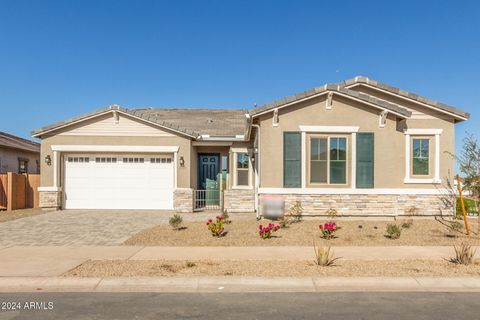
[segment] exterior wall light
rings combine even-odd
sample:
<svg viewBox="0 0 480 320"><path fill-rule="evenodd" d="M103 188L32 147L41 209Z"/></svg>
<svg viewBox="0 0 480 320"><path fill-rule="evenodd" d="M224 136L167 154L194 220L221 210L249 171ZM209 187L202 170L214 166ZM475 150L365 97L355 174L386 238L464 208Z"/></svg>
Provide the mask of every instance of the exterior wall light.
<svg viewBox="0 0 480 320"><path fill-rule="evenodd" d="M181 156L179 162L181 167L184 167L185 165L185 161L183 156Z"/></svg>
<svg viewBox="0 0 480 320"><path fill-rule="evenodd" d="M46 155L45 158L45 163L49 166L50 166L52 161L51 162L51 158L50 155Z"/></svg>

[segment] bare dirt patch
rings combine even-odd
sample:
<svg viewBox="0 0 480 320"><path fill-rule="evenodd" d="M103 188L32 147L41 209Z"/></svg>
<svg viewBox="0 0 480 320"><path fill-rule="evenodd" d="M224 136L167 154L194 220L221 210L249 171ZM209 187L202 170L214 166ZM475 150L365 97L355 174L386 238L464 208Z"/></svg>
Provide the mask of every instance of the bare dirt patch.
<svg viewBox="0 0 480 320"><path fill-rule="evenodd" d="M35 208L33 209L24 209L9 211L0 211L0 223L3 222L19 219L31 216L39 215L48 212L39 208Z"/></svg>
<svg viewBox="0 0 480 320"><path fill-rule="evenodd" d="M151 276L173 277L184 276L256 276L260 277L279 276L301 277L306 276L382 276L388 277L405 276L446 276L450 277L461 276L480 276L480 262L467 266L454 264L443 260L404 260L382 261L356 261L338 260L333 267L319 267L311 261L260 261L256 260L244 261L171 261L167 260L143 261L96 261L89 261L64 274L65 277L118 277Z"/></svg>
<svg viewBox="0 0 480 320"><path fill-rule="evenodd" d="M388 223L395 223L401 226L408 219L400 219L395 222L391 221L353 220L335 220L340 228L335 234L336 238L329 240L324 240L320 238L319 224L328 221L327 219L306 220L291 225L287 228L278 230L271 239L263 240L258 236L258 226L268 224L269 220L256 221L254 218L248 219L235 220L224 227L227 233L224 237L217 238L211 236L204 222L189 222L184 224L185 230L173 230L169 225L161 225L144 230L125 241L124 245L151 246L311 246L314 239L319 245L344 246L403 246L424 245L441 246L458 244L467 239L473 245L480 245L480 240L477 234L473 234L469 239L462 230L455 230L451 226L451 221L447 220L421 219L415 219L411 225L402 229L400 238L393 240L386 237L386 228Z"/></svg>

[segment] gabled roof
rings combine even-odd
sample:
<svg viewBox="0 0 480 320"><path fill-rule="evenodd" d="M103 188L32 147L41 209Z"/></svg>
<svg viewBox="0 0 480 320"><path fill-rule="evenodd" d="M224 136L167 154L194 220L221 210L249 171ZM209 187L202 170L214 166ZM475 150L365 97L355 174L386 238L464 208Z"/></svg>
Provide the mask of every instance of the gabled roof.
<svg viewBox="0 0 480 320"><path fill-rule="evenodd" d="M244 135L248 129L248 125L246 115L249 111L241 109L164 109L153 108L149 109L138 109L132 110L135 115L152 116L165 121L171 124L181 126L197 133L197 135L207 135L219 137L234 137L238 135Z"/></svg>
<svg viewBox="0 0 480 320"><path fill-rule="evenodd" d="M264 105L253 109L249 112L253 117L275 109L284 107L297 102L332 92L346 97L351 99L360 100L360 101L371 105L377 108L389 111L401 117L406 118L411 117L411 112L404 108L395 104L374 97L370 95L347 89L339 85L331 84L325 84L325 85L308 90Z"/></svg>
<svg viewBox="0 0 480 320"><path fill-rule="evenodd" d="M419 95L414 93L409 92L405 90L400 89L363 76L357 76L357 77L350 79L344 81L338 84L342 87L349 88L353 86L362 84L400 96L414 101L423 104L427 105L433 108L453 115L457 117L461 120L467 120L470 116L470 114L464 111L454 107Z"/></svg>
<svg viewBox="0 0 480 320"><path fill-rule="evenodd" d="M36 142L21 138L4 132L0 132L0 147L4 147L16 149L29 152L38 153L40 152L40 144Z"/></svg>
<svg viewBox="0 0 480 320"><path fill-rule="evenodd" d="M52 131L92 118L111 112L116 111L161 127L193 138L197 138L202 135L219 136L225 137L239 135L244 135L247 129L247 123L245 114L248 112L244 110L224 109L134 109L131 110L113 105L105 108L68 119L36 130L32 132L32 135L37 137Z"/></svg>

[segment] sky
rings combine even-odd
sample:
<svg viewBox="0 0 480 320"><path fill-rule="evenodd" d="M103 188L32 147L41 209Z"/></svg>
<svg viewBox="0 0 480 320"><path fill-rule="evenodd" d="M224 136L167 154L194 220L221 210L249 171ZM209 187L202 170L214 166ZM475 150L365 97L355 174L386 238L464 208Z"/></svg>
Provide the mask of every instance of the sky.
<svg viewBox="0 0 480 320"><path fill-rule="evenodd" d="M118 0L46 1L0 0L0 130L28 138L32 130L77 115L115 104L128 108L161 107L251 108L326 83L332 83L361 75L455 106L471 113L471 120L456 125L456 145L458 151L466 132L480 136L480 1L268 1L130 1Z"/></svg>

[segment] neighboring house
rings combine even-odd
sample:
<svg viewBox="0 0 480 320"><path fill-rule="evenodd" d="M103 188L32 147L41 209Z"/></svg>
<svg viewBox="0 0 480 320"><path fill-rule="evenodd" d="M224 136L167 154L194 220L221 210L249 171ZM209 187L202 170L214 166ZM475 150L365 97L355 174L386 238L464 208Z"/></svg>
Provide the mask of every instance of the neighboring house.
<svg viewBox="0 0 480 320"><path fill-rule="evenodd" d="M130 110L113 106L34 131L33 135L42 139L42 158L51 157L51 166L43 161L40 194L42 207L73 208L172 209L184 213L216 202L200 190L218 189L219 174L228 175L224 197L224 206L229 212L262 211L262 202L266 196L279 195L285 199L287 207L300 199L305 214L320 215L332 210L343 215L400 215L414 212L420 215L436 215L453 208L445 208L442 199L444 180L453 178L453 160L450 154L454 151L454 124L469 119L469 114L453 107L362 77L357 77L338 84L321 86L251 110L181 109L142 109Z"/></svg>
<svg viewBox="0 0 480 320"><path fill-rule="evenodd" d="M0 132L0 173L12 172L17 173L27 173L36 174L40 173L40 144L35 142L18 137L4 132Z"/></svg>

